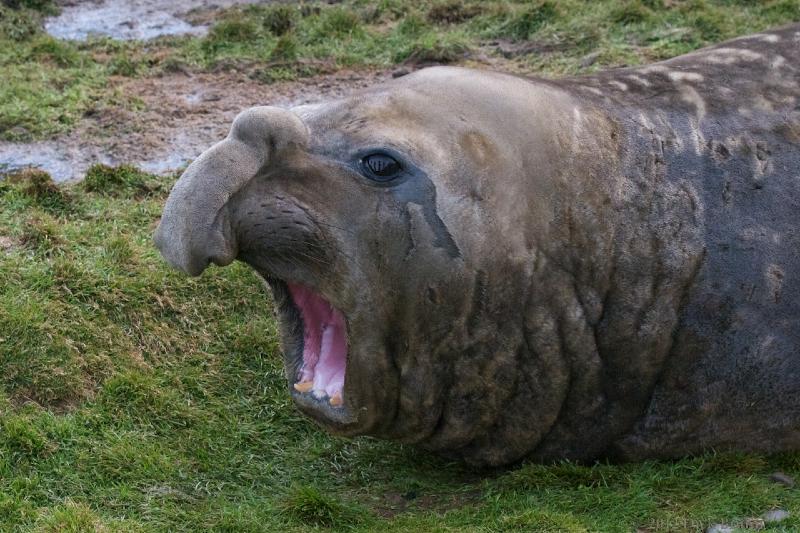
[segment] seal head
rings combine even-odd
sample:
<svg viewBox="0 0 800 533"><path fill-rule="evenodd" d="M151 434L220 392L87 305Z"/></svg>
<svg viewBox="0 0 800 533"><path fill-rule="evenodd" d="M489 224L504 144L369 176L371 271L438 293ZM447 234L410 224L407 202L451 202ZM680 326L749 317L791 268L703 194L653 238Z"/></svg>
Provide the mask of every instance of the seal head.
<svg viewBox="0 0 800 533"><path fill-rule="evenodd" d="M285 110L263 106L243 112L235 121L229 136L190 165L171 193L154 240L170 264L196 276L210 263L225 265L237 257L257 270L271 286L279 312L289 388L299 408L335 434L371 434L449 451L467 446L494 424L516 387L524 298L515 283L531 269L532 234L545 233L553 210L546 206L554 191L550 178L571 135L553 135L553 124L569 125L573 118L568 96L544 86L533 92L527 80L496 74L475 75L466 69L434 68L343 100ZM519 139L508 139L510 130L519 132Z"/></svg>

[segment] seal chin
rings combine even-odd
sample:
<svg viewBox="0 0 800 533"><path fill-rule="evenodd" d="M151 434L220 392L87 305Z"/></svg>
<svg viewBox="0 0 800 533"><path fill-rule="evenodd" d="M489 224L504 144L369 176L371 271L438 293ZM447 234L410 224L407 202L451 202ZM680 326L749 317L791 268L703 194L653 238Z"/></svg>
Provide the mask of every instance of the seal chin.
<svg viewBox="0 0 800 533"><path fill-rule="evenodd" d="M275 295L284 336L290 337L284 340L287 375L293 398L300 408L323 425L342 430L356 422L351 412L353 398L345 398L345 384L348 354L347 323L344 314L320 294L308 286L274 278L266 278Z"/></svg>

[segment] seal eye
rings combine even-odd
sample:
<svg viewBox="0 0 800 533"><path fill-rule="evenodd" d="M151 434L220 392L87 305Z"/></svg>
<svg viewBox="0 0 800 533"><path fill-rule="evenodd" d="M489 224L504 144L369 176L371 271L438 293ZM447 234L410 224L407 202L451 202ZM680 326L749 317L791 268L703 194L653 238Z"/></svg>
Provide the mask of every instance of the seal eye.
<svg viewBox="0 0 800 533"><path fill-rule="evenodd" d="M394 179L401 174L402 168L399 162L389 155L381 153L376 153L365 156L361 160L361 165L364 170L366 177L375 181L384 182Z"/></svg>

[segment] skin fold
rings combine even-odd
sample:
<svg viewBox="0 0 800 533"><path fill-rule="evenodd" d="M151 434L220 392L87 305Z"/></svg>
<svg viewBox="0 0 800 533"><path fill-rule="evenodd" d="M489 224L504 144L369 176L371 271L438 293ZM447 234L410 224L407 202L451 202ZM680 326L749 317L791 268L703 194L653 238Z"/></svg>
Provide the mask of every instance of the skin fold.
<svg viewBox="0 0 800 533"><path fill-rule="evenodd" d="M223 266L237 259L251 265L273 288L282 334L289 389L300 409L333 434L367 434L417 445L479 466L507 464L525 458L543 461L672 457L712 448L775 451L800 448L800 56L800 24L727 42L659 64L550 81L445 66L426 69L339 100L289 109L258 107L242 112L227 138L201 155L180 178L167 201L155 241L167 261L194 276L211 262ZM319 294L345 317L348 349L342 406L331 407L291 388L302 362L303 325L285 284L298 284ZM367 178L363 158L377 149L401 163L402 176L384 183Z"/></svg>

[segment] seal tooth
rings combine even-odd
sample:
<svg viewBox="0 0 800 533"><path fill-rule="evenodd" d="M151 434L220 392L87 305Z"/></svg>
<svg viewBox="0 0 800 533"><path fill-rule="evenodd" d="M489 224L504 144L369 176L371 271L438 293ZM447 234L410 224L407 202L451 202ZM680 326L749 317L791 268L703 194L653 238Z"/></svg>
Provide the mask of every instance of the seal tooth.
<svg viewBox="0 0 800 533"><path fill-rule="evenodd" d="M294 389L301 393L305 393L311 390L313 386L313 382L311 381L302 381L304 382L299 382L294 384Z"/></svg>
<svg viewBox="0 0 800 533"><path fill-rule="evenodd" d="M337 393L336 393L329 399L329 404L334 407L337 407L342 405L343 401L341 394Z"/></svg>

